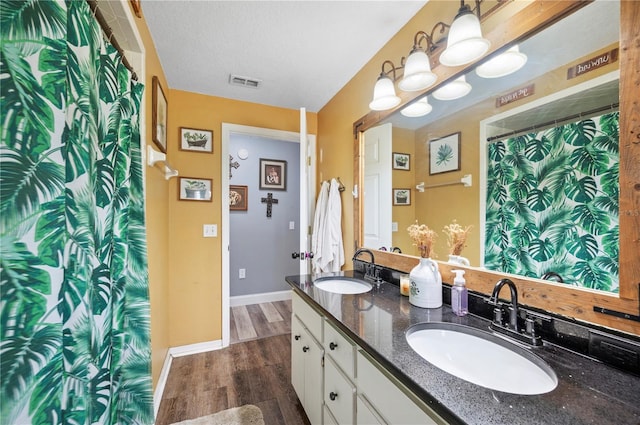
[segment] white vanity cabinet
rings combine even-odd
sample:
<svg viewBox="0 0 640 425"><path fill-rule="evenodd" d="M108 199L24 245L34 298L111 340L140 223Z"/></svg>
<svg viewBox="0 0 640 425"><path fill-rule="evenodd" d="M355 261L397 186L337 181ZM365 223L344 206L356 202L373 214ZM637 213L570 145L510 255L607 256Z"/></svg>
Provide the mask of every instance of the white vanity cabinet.
<svg viewBox="0 0 640 425"><path fill-rule="evenodd" d="M322 317L307 304L294 294L292 303L293 309L291 328L291 374L293 387L312 425L322 425L323 376L323 360L324 355L322 345L318 340L322 341Z"/></svg>
<svg viewBox="0 0 640 425"><path fill-rule="evenodd" d="M446 425L446 422L366 353L350 338L340 330L328 319L324 318L295 292L292 296L292 362L291 373L293 386L311 423L331 425L395 425L399 424Z"/></svg>

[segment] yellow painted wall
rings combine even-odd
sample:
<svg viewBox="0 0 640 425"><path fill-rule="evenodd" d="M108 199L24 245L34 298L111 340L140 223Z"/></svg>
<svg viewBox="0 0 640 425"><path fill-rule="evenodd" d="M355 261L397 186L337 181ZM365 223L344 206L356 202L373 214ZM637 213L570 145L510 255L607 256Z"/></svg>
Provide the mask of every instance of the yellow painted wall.
<svg viewBox="0 0 640 425"><path fill-rule="evenodd" d="M179 346L218 340L222 338L222 313L221 309L222 267L221 261L222 253L221 238L202 238L202 224L218 224L219 236L221 231L222 204L221 197L221 177L222 161L229 159L221 157L221 135L222 123L228 123L295 132L299 131L299 111L239 101L176 90L169 89L168 140L167 156L172 166L179 170L181 176L212 179L213 202L178 201L178 179L170 179L168 196L169 212L169 318L169 346ZM214 130L214 154L179 150L179 127ZM317 118L315 113L307 113L308 134L317 133Z"/></svg>
<svg viewBox="0 0 640 425"><path fill-rule="evenodd" d="M146 175L145 183L146 195L146 222L149 276L149 284L151 311L151 348L153 385L156 386L169 348L169 324L170 320L169 309L169 208L168 190L169 185L159 170L145 167ZM145 75L138 78L145 84L144 107L146 111L145 121L146 131L142 136L145 143L153 146L151 133L152 125L151 119L152 101L152 76L157 76L165 90L167 86L166 78L145 20L136 16L135 20L145 48Z"/></svg>

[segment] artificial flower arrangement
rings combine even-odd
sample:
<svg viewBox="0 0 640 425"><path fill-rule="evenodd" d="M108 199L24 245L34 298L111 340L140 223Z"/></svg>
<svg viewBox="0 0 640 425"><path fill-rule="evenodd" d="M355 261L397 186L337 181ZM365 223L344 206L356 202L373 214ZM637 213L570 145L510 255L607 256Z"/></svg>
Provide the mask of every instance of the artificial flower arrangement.
<svg viewBox="0 0 640 425"><path fill-rule="evenodd" d="M449 247L449 251L451 255L460 255L463 249L466 245L467 236L470 230L473 226L469 225L465 229L454 220L451 224L444 227L444 232L447 236L447 242Z"/></svg>
<svg viewBox="0 0 640 425"><path fill-rule="evenodd" d="M413 241L413 245L419 249L421 258L430 258L432 254L432 249L437 236L436 232L432 230L425 224L418 224L417 219L416 222L407 228L409 235Z"/></svg>

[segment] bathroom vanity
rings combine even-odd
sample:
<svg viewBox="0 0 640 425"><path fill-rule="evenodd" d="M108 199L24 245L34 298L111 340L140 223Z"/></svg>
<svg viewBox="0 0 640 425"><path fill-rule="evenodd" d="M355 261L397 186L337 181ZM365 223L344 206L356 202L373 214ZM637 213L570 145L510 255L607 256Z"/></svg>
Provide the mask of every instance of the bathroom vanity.
<svg viewBox="0 0 640 425"><path fill-rule="evenodd" d="M640 424L640 376L616 368L544 340L543 346L525 348L551 367L557 378L557 386L548 393L533 395L520 395L488 389L452 375L426 361L411 348L406 338L406 331L414 325L424 323L450 323L487 331L491 322L472 313L463 317L455 316L447 304L437 309L424 309L410 305L407 297L402 296L397 285L384 282L361 294L341 294L320 289L314 285L314 277L306 275L285 277L293 290L292 339L292 382L312 424L536 424L616 424ZM569 340L584 337L581 326L557 321L558 334ZM362 278L361 273L348 271L334 274L348 278ZM474 346L468 346L464 355L468 362L474 362Z"/></svg>

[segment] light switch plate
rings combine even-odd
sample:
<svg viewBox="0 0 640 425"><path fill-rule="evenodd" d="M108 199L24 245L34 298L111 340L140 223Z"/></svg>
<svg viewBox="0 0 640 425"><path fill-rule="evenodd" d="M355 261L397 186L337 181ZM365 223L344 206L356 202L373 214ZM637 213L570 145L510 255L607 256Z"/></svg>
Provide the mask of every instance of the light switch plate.
<svg viewBox="0 0 640 425"><path fill-rule="evenodd" d="M289 224L289 230L294 230L295 228L295 221L290 221Z"/></svg>
<svg viewBox="0 0 640 425"><path fill-rule="evenodd" d="M396 222L392 222L392 232L397 232L398 230L398 223Z"/></svg>
<svg viewBox="0 0 640 425"><path fill-rule="evenodd" d="M203 227L203 236L206 237L217 237L217 224L204 224Z"/></svg>

